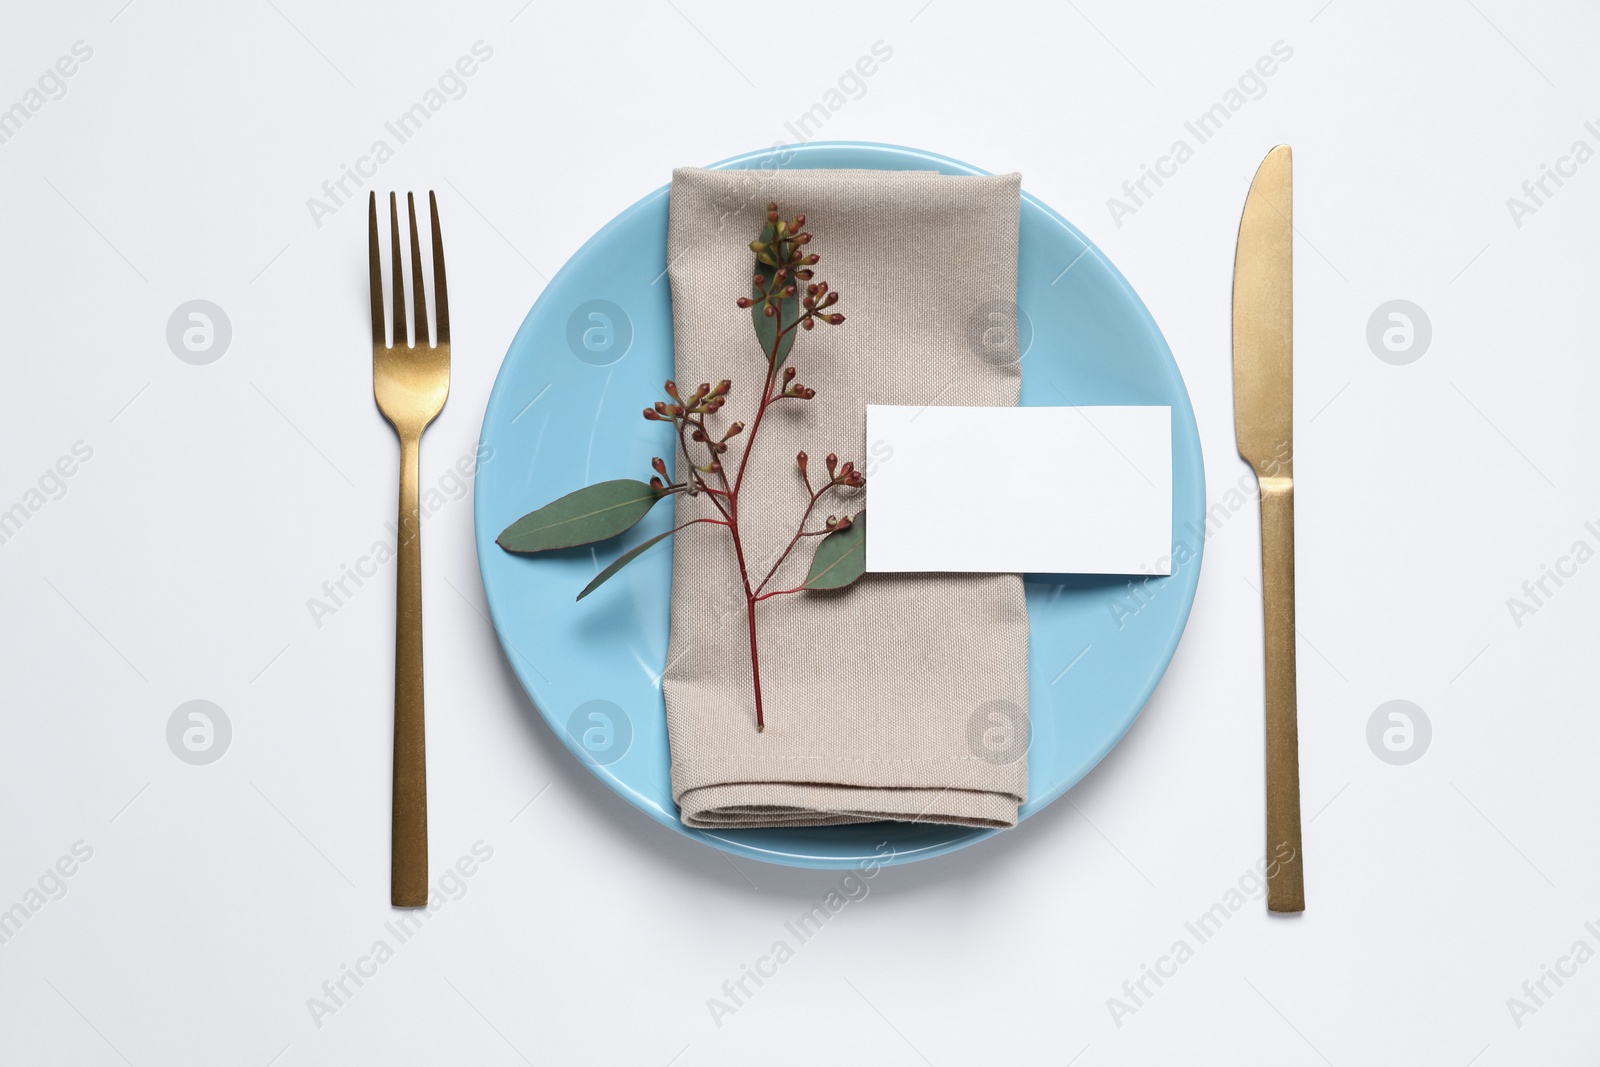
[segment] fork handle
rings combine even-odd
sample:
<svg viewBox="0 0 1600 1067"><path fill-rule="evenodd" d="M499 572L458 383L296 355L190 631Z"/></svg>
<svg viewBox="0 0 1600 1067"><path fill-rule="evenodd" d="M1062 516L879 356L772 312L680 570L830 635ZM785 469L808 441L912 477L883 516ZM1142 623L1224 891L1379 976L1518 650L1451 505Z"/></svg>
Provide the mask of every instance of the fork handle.
<svg viewBox="0 0 1600 1067"><path fill-rule="evenodd" d="M399 497L393 774L391 904L396 907L423 907L428 900L428 857L425 753L423 644L420 523L418 488L420 435L402 435Z"/></svg>
<svg viewBox="0 0 1600 1067"><path fill-rule="evenodd" d="M1293 515L1293 482L1287 477L1264 477L1260 479L1265 652L1268 906L1272 912L1302 912L1304 908L1295 661L1296 647Z"/></svg>

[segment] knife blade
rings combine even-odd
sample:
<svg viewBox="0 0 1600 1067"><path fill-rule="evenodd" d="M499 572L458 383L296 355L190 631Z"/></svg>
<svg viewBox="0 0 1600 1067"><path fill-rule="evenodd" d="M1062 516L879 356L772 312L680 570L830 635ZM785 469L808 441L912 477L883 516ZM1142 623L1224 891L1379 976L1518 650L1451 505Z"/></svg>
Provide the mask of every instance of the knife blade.
<svg viewBox="0 0 1600 1067"><path fill-rule="evenodd" d="M1262 588L1264 625L1268 908L1276 913L1304 911L1296 694L1293 508L1292 151L1287 144L1269 151L1252 181L1239 227L1233 290L1233 363L1236 436L1239 453L1254 468L1260 491L1262 538Z"/></svg>

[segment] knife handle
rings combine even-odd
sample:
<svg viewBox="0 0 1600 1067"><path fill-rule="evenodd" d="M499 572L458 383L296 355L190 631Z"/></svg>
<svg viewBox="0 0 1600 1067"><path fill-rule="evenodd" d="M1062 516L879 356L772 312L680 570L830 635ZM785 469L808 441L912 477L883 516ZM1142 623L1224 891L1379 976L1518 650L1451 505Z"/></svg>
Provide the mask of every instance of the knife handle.
<svg viewBox="0 0 1600 1067"><path fill-rule="evenodd" d="M1293 483L1289 477L1260 477L1266 693L1266 808L1269 911L1300 912L1304 909L1296 692L1296 641L1293 515Z"/></svg>

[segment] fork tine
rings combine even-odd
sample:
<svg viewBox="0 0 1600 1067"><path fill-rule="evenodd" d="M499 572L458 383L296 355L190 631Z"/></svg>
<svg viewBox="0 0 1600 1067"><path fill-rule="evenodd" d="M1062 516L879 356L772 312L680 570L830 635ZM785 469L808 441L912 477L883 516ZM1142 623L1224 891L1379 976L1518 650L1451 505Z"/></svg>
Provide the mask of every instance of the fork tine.
<svg viewBox="0 0 1600 1067"><path fill-rule="evenodd" d="M418 348L429 346L429 335L417 221L413 194L408 191L407 195L412 272L412 303L415 321L415 342Z"/></svg>
<svg viewBox="0 0 1600 1067"><path fill-rule="evenodd" d="M374 346L387 346L382 285L382 271L375 191L369 194L369 268L373 338Z"/></svg>
<svg viewBox="0 0 1600 1067"><path fill-rule="evenodd" d="M391 191L390 198L391 236L391 271L393 291L394 326L394 347L408 347L403 270L396 195Z"/></svg>
<svg viewBox="0 0 1600 1067"><path fill-rule="evenodd" d="M435 290L435 304L437 343L442 344L449 344L449 317L445 265L439 216L434 192L430 190L429 198Z"/></svg>

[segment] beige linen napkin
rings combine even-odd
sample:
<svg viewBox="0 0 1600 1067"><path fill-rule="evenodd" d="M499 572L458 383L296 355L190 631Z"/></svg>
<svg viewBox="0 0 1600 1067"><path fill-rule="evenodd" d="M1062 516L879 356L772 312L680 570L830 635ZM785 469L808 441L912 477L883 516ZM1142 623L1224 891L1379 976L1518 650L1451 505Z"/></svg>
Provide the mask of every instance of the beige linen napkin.
<svg viewBox="0 0 1600 1067"><path fill-rule="evenodd" d="M701 524L675 536L670 646L663 681L672 759L672 791L686 825L705 828L825 825L890 819L991 827L1013 825L1026 794L1028 620L1020 575L868 575L846 591L774 597L757 608L766 731L756 732L744 597L730 540L723 529ZM1014 338L1020 177L957 177L919 172L843 171L737 172L686 168L673 172L668 243L678 381L688 386L732 378L734 392L713 425L751 420L766 368L747 313L736 308L755 268L748 243L758 235L770 199L786 219L803 212L819 260L816 277L840 293L845 324L801 333L787 362L818 396L773 406L762 424L740 498L746 556L759 577L787 544L806 498L794 457L805 449L815 472L830 451L867 473L867 489L830 502L823 513L854 513L866 503L875 466L894 461L883 443L865 442L866 404L1015 405L1021 384ZM792 555L772 589L803 582L816 539L807 539ZM983 507L981 486L951 486L950 508ZM714 514L707 500L678 497L678 521Z"/></svg>

